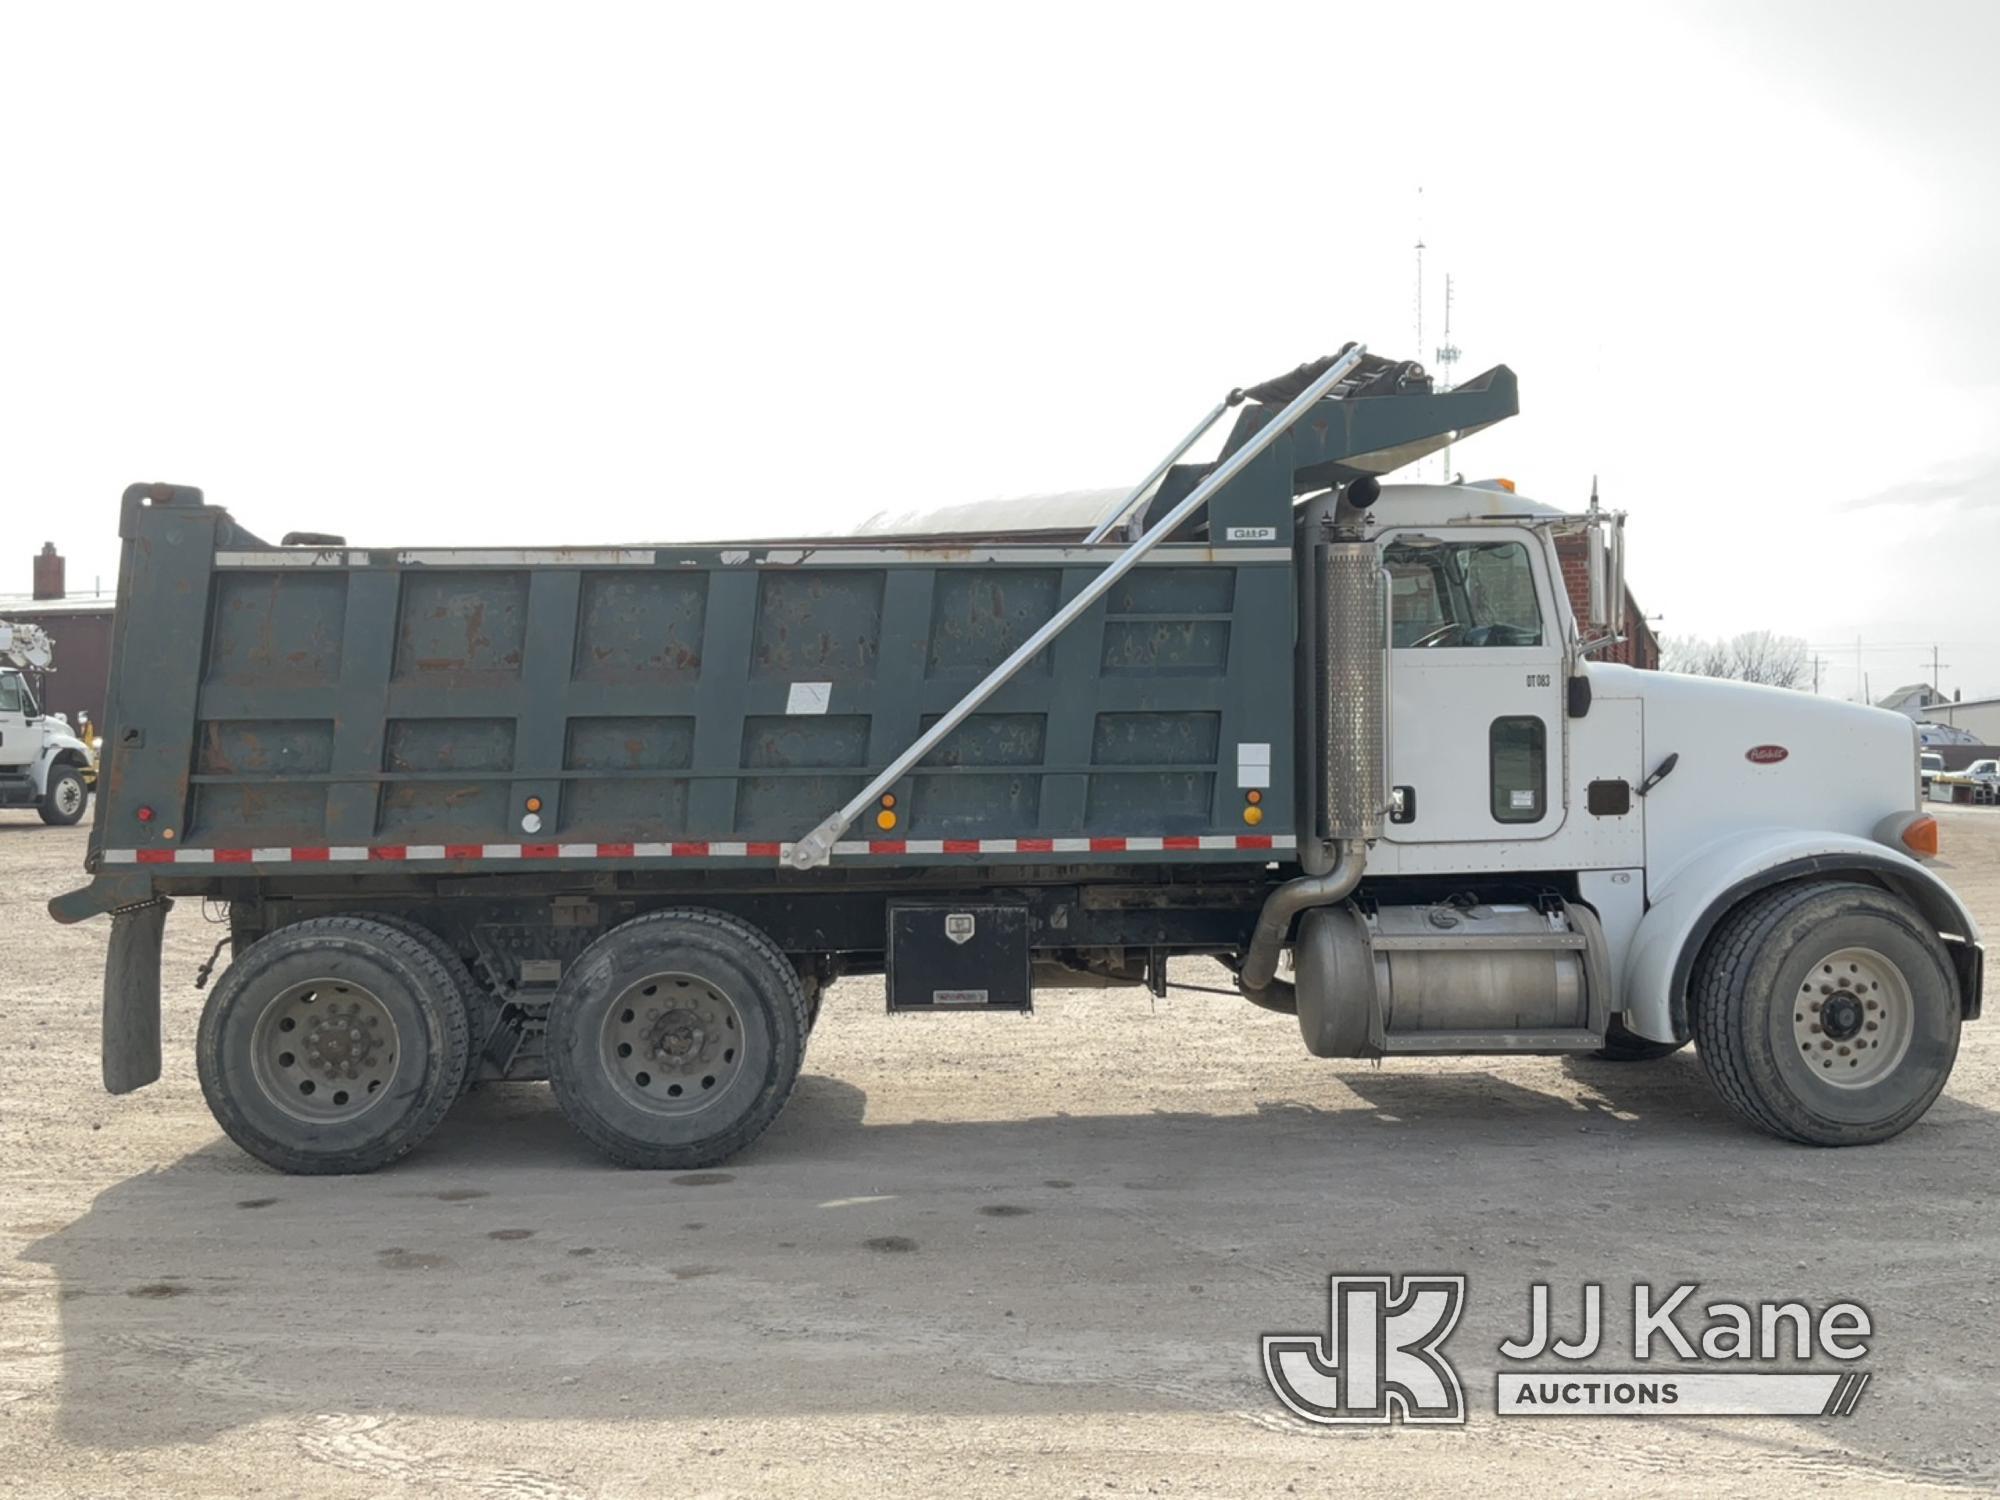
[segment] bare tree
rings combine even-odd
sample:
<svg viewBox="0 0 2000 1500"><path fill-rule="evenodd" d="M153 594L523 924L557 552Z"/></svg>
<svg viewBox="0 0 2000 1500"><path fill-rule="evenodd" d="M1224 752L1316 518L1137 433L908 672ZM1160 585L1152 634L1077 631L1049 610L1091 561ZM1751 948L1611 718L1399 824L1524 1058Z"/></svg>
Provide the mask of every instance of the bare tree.
<svg viewBox="0 0 2000 1500"><path fill-rule="evenodd" d="M1664 669L1687 674L1730 679L1794 689L1803 687L1811 680L1810 657L1805 640L1762 630L1742 633L1730 638L1669 637L1662 644Z"/></svg>

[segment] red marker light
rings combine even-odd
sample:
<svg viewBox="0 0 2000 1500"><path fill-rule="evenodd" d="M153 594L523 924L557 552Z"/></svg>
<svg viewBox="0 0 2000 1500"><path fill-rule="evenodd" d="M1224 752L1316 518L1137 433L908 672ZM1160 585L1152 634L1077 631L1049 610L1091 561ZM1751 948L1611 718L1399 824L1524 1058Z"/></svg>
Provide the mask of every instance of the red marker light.
<svg viewBox="0 0 2000 1500"><path fill-rule="evenodd" d="M143 806L137 810L136 817L141 823L150 823L155 817L154 810L147 806Z"/></svg>

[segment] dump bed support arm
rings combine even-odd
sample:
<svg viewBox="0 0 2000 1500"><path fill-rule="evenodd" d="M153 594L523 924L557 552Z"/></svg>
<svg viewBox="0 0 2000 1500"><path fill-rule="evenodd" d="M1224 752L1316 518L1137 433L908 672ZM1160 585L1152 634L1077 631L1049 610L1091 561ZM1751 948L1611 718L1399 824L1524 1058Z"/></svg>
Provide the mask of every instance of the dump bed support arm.
<svg viewBox="0 0 2000 1500"><path fill-rule="evenodd" d="M1307 412L1363 359L1366 346L1353 344L1240 448L1221 462L1186 497L1124 551L850 800L791 848L788 861L799 870L815 869L829 862L834 845L854 820L1119 581L1139 560L1170 535Z"/></svg>

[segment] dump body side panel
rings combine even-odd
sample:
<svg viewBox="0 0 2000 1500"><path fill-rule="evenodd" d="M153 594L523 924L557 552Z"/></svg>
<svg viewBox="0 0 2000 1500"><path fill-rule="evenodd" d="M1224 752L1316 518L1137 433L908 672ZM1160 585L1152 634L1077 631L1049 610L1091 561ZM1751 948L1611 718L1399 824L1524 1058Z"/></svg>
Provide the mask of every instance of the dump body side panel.
<svg viewBox="0 0 2000 1500"><path fill-rule="evenodd" d="M945 711L1116 554L1113 548L1031 546L368 551L250 546L217 508L161 503L128 509L128 576L95 854L104 872L292 878L395 867L461 873L562 866L619 870L770 863ZM1291 527L1276 520L1253 543L1162 546L894 789L893 824L856 826L835 865L1254 862L1288 858L1293 828Z"/></svg>

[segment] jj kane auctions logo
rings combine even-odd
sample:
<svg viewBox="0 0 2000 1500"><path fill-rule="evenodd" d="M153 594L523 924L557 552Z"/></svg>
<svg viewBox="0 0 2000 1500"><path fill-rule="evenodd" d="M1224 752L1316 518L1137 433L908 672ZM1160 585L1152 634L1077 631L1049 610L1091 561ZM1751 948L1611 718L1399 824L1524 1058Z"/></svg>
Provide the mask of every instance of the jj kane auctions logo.
<svg viewBox="0 0 2000 1500"><path fill-rule="evenodd" d="M1572 1337L1556 1330L1548 1284L1530 1287L1526 1333L1500 1342L1495 1411L1502 1415L1849 1415L1871 1378L1866 1371L1771 1369L1779 1361L1806 1363L1822 1357L1848 1364L1866 1357L1874 1328L1865 1307L1848 1300L1816 1310L1801 1301L1693 1303L1699 1285L1687 1282L1661 1292L1644 1282L1631 1287L1629 1350L1637 1369L1609 1370L1582 1364L1617 1346L1607 1344L1604 1285L1585 1283ZM1276 1397L1294 1414L1315 1424L1463 1424L1467 1410L1459 1374L1442 1350L1465 1310L1467 1277L1442 1274L1332 1276L1327 1334L1266 1335L1261 1342L1264 1373Z"/></svg>

